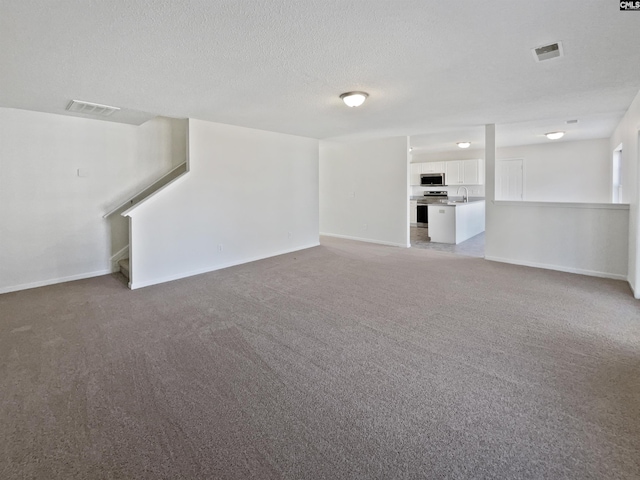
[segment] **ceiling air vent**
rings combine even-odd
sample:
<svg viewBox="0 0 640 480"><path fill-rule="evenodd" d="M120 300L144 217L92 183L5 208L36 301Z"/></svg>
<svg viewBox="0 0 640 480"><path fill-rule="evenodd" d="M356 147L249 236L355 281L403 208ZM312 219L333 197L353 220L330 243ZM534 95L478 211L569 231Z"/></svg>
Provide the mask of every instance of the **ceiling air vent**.
<svg viewBox="0 0 640 480"><path fill-rule="evenodd" d="M538 47L533 49L534 58L539 62L562 56L563 54L562 46L561 42L551 44L547 45Z"/></svg>
<svg viewBox="0 0 640 480"><path fill-rule="evenodd" d="M78 113L102 117L108 117L119 110L121 108L110 106L104 105L81 101L73 100L67 105L66 110L74 113Z"/></svg>

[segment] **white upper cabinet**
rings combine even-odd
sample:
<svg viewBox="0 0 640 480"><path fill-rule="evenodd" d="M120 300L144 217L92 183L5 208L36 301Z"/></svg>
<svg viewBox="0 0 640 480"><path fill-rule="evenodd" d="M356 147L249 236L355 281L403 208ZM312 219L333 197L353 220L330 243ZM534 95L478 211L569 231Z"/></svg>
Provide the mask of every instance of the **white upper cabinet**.
<svg viewBox="0 0 640 480"><path fill-rule="evenodd" d="M468 185L477 185L481 184L480 168L481 160L465 160L461 162L462 178L463 184Z"/></svg>
<svg viewBox="0 0 640 480"><path fill-rule="evenodd" d="M472 160L450 161L446 162L446 181L447 185L482 185L484 182L484 174L483 161L480 159L476 159Z"/></svg>
<svg viewBox="0 0 640 480"><path fill-rule="evenodd" d="M422 163L411 163L410 166L410 185L420 185L420 175L422 172Z"/></svg>
<svg viewBox="0 0 640 480"><path fill-rule="evenodd" d="M424 173L441 173L445 172L445 162L427 162L423 163L410 163L410 185L420 185L420 175Z"/></svg>
<svg viewBox="0 0 640 480"><path fill-rule="evenodd" d="M472 160L463 160L436 162L414 163L410 163L410 185L420 185L420 175L424 173L445 173L445 180L447 185L455 186L456 185L484 185L484 171L483 162L480 158Z"/></svg>
<svg viewBox="0 0 640 480"><path fill-rule="evenodd" d="M445 175L446 173L445 181L447 185L463 185L463 174L462 161L446 161L446 168Z"/></svg>
<svg viewBox="0 0 640 480"><path fill-rule="evenodd" d="M422 164L422 173L441 173L445 172L445 162L428 162Z"/></svg>

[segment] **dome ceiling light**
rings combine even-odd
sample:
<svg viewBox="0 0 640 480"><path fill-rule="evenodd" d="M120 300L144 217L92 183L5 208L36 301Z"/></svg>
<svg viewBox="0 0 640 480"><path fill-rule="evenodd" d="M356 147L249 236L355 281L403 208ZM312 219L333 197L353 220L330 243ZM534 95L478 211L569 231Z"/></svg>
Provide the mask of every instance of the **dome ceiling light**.
<svg viewBox="0 0 640 480"><path fill-rule="evenodd" d="M560 131L556 132L550 132L545 134L545 136L549 139L554 140L562 138L566 132Z"/></svg>
<svg viewBox="0 0 640 480"><path fill-rule="evenodd" d="M351 92L347 92L340 95L340 97L348 107L357 107L363 104L369 95L365 92L357 91L353 91Z"/></svg>
<svg viewBox="0 0 640 480"><path fill-rule="evenodd" d="M460 149L461 148L465 149L470 147L471 143L472 142L458 142L457 145Z"/></svg>

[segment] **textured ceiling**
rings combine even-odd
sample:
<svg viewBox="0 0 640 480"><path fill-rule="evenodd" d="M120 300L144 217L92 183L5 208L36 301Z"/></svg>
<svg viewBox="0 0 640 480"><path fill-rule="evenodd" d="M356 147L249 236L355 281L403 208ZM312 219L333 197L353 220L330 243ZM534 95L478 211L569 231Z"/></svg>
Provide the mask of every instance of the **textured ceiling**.
<svg viewBox="0 0 640 480"><path fill-rule="evenodd" d="M441 132L470 130L485 123L539 125L544 134L546 121L592 118L591 136L606 136L640 89L640 13L618 11L618 2L599 0L464 0L450 1L242 0L0 0L0 106L60 113L71 99L114 105L130 111L178 117L188 117L318 138L363 138L382 135L418 135L424 137ZM562 40L565 56L542 63L534 62L531 48ZM351 90L366 90L371 96L361 108L349 109L342 104L338 94ZM113 120L137 122L143 117L133 117Z"/></svg>
<svg viewBox="0 0 640 480"><path fill-rule="evenodd" d="M576 141L609 137L621 118L621 113L611 113L592 115L582 115L578 118L566 117L554 119L550 118L496 125L496 146L501 147L536 144L550 142L544 134L549 132L564 131L565 135L561 141ZM472 126L448 131L441 131L425 134L411 136L410 142L413 154L458 151L457 142L466 141L471 142L474 149L485 147L485 135L484 126ZM578 120L578 123L567 124L567 120Z"/></svg>

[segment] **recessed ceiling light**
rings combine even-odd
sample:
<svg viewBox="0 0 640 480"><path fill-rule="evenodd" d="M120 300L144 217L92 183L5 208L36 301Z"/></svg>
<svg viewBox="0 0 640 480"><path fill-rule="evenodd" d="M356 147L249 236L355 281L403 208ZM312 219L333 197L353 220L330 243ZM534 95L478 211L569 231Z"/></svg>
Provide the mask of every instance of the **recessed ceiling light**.
<svg viewBox="0 0 640 480"><path fill-rule="evenodd" d="M556 132L550 132L545 134L545 136L549 139L553 140L562 138L566 132L560 131Z"/></svg>
<svg viewBox="0 0 640 480"><path fill-rule="evenodd" d="M348 107L357 107L363 104L369 95L365 92L357 91L347 92L340 95L340 97Z"/></svg>
<svg viewBox="0 0 640 480"><path fill-rule="evenodd" d="M465 149L470 147L471 143L469 142L458 142L457 144L459 148L461 148Z"/></svg>

